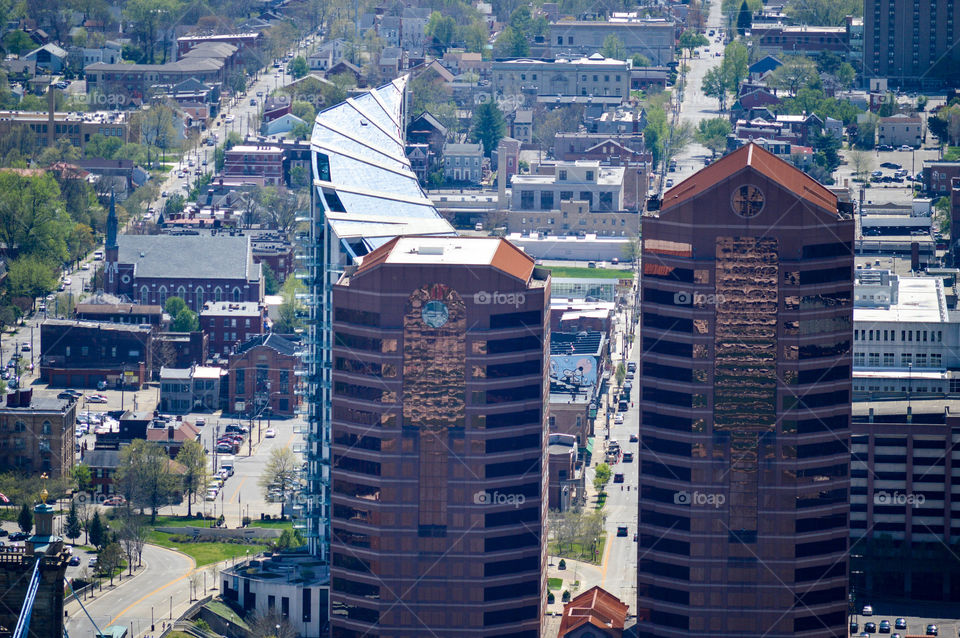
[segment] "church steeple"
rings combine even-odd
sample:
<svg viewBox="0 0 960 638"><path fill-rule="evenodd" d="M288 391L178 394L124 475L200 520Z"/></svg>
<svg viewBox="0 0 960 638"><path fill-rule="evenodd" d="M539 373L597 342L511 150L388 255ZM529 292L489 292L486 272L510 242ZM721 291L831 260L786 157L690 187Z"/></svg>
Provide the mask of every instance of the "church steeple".
<svg viewBox="0 0 960 638"><path fill-rule="evenodd" d="M110 206L106 226L106 235L105 248L108 250L118 248L117 242L118 222L115 207L115 195L113 190L111 190Z"/></svg>

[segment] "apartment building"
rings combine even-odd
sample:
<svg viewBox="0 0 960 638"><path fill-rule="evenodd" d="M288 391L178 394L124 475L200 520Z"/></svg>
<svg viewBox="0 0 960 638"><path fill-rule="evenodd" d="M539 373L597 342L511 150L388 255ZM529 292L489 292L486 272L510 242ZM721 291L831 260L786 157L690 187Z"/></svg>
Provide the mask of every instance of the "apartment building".
<svg viewBox="0 0 960 638"><path fill-rule="evenodd" d="M252 302L206 301L199 313L200 329L209 336L209 352L224 355L228 355L236 345L265 332L266 307L263 303Z"/></svg>
<svg viewBox="0 0 960 638"><path fill-rule="evenodd" d="M77 405L76 399L58 399L50 397L33 397L33 389L20 389L7 394L4 404L0 406L0 460L5 468L34 476L44 472L51 478L69 477L74 464L75 429Z"/></svg>
<svg viewBox="0 0 960 638"><path fill-rule="evenodd" d="M629 96L630 76L630 62L605 58L600 54L595 52L589 56L570 60L560 59L553 61L521 59L494 61L492 65L493 88L498 96L530 95L540 102L560 103L578 98L590 98L595 102L618 104Z"/></svg>
<svg viewBox="0 0 960 638"><path fill-rule="evenodd" d="M906 2L894 0L865 0L863 16L863 60L866 77L887 78L894 85L904 87L936 87L945 84L956 84L960 76L960 20L955 0L935 0Z"/></svg>
<svg viewBox="0 0 960 638"><path fill-rule="evenodd" d="M607 37L613 35L623 42L628 58L638 53L645 56L656 66L664 66L673 61L675 52L676 24L671 20L656 18L642 18L636 13L613 13L607 20L587 21L559 21L550 23L548 48L553 55L590 55L601 50Z"/></svg>
<svg viewBox="0 0 960 638"><path fill-rule="evenodd" d="M560 209L561 202L578 200L586 203L586 210L601 212L623 211L625 169L621 167L602 166L598 160L579 160L571 162L557 162L553 168L553 174L538 175L530 174L512 176L511 211L552 211Z"/></svg>
<svg viewBox="0 0 960 638"><path fill-rule="evenodd" d="M278 186L283 184L283 149L278 146L263 144L245 144L236 146L226 151L222 174L225 179L242 179L246 182L256 183L261 186L270 185Z"/></svg>

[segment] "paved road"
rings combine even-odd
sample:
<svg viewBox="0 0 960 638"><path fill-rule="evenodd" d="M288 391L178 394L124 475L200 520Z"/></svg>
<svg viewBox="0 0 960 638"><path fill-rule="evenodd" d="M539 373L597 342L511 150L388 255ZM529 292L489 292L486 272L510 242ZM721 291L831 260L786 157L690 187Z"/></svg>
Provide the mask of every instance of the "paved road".
<svg viewBox="0 0 960 638"><path fill-rule="evenodd" d="M150 630L152 608L158 627L162 620L169 620L171 599L176 617L178 607L189 603L190 591L190 575L194 570L194 561L186 555L147 544L144 548L144 570L128 582L117 583L113 590L99 594L91 601L84 602L87 611L101 630L111 624L122 624L130 628L132 637ZM71 638L85 638L95 636L96 632L77 602L71 602L66 609L69 615L66 628ZM208 587L214 583L212 577L208 576Z"/></svg>

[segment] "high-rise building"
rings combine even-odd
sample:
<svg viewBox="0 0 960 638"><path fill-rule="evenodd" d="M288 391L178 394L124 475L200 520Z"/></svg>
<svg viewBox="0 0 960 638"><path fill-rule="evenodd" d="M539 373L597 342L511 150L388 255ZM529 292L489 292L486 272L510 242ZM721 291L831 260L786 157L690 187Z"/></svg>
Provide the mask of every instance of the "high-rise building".
<svg viewBox="0 0 960 638"><path fill-rule="evenodd" d="M934 87L960 79L960 15L954 0L864 0L864 74L866 78L887 78L897 86Z"/></svg>
<svg viewBox="0 0 960 638"><path fill-rule="evenodd" d="M546 543L547 344L549 340L549 275L534 266L534 260L505 240L496 238L406 237L391 240L346 270L332 291L332 463L331 622L334 638L376 635L384 638L455 637L538 638L545 605Z"/></svg>
<svg viewBox="0 0 960 638"><path fill-rule="evenodd" d="M660 210L643 217L641 363L639 376L641 419L637 613L640 636L809 637L846 636L851 394L854 220L846 204L807 175L754 144L747 144L667 191Z"/></svg>

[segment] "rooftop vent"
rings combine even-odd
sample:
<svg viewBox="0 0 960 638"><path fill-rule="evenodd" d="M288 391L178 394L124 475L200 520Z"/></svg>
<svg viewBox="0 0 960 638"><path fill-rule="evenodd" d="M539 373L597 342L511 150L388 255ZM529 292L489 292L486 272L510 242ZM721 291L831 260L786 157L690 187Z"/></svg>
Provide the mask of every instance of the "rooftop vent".
<svg viewBox="0 0 960 638"><path fill-rule="evenodd" d="M445 252L442 246L421 246L418 252L422 255L441 255Z"/></svg>

